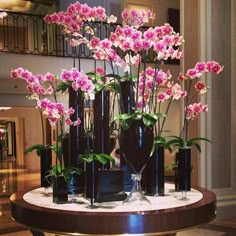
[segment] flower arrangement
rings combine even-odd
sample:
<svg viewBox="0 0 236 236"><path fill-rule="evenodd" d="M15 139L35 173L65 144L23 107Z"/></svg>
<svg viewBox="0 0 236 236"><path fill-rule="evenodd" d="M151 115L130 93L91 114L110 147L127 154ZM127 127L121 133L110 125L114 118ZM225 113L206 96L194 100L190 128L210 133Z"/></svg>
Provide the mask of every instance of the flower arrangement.
<svg viewBox="0 0 236 236"><path fill-rule="evenodd" d="M44 137L44 133L43 134L43 144L37 144L32 146L25 151L25 154L34 150L37 150L37 154L40 155L41 150L46 147L51 149L55 152L56 156L56 165L52 165L52 171L55 175L59 175L63 174L68 178L68 172L72 170L77 173L81 172L80 170L72 167L63 168L63 158L62 145L62 139L65 134L66 126L79 126L81 122L80 118L74 121L72 121L70 117L74 113L74 109L70 108L66 111L64 104L58 101L57 96L57 84L70 80L73 88L76 92L79 88L80 89L85 92L89 93L93 91L94 87L91 81L88 77L74 68L70 70L62 70L61 77L62 78L58 78L54 75L48 72L44 75L40 74L34 75L32 72L22 68L18 68L11 71L11 77L15 79L20 79L24 80L27 84L27 90L32 94L28 98L36 101L37 107L40 111L41 118L42 124L42 133L44 132L43 121L43 116L46 116L51 126L56 126L56 135L57 139L55 145L51 145L45 144ZM67 74L73 74L73 77L69 78ZM53 100L48 98L48 96L53 98Z"/></svg>
<svg viewBox="0 0 236 236"><path fill-rule="evenodd" d="M163 129L171 105L174 100L184 99L185 112L184 117L184 124L180 136L174 136L174 140L168 143L178 145L183 147L194 144L200 151L199 146L196 142L199 138L188 140L188 128L190 121L198 118L201 112L207 112L207 106L200 103L192 103L194 97L198 94L204 94L207 90L207 86L201 82L194 83L203 73L210 72L220 73L224 68L214 61L204 62L198 62L194 68L188 70L186 74L180 73L177 83L173 78L170 71L162 71L161 66L166 59L183 59L183 52L180 47L184 43L184 39L167 23L162 26L148 27L144 30L143 26L155 17L150 10L146 12L126 9L122 12L123 25L118 25L114 32L110 33L109 37L102 39L95 35L96 31L87 25L84 30L90 35L90 39L83 37L83 23L98 20L99 21L106 21L111 24L115 23L116 17L112 16L106 16L105 9L99 7L91 8L86 4L76 3L70 5L65 12L54 13L45 17L46 22L62 25L63 29L63 33L67 35L72 46L77 46L82 43L86 44L93 54L94 60L106 61L110 66L111 73L107 73L106 69L100 67L96 68L96 73L90 74L98 83L95 88L112 90L118 93L122 93L121 88L122 82L129 81L130 85L130 108L127 114L124 110L124 105L122 99L119 99L119 113L114 119L120 120L122 127L126 129L131 125L133 120L142 118L143 122L146 126L155 126L155 143L166 143L166 141L162 136ZM154 67L148 66L147 57L151 50L155 54ZM196 88L196 93L190 99L192 86ZM165 111L162 111L163 103L167 103ZM123 56L118 55L117 51L121 51ZM187 81L187 91L184 90ZM179 82L184 83L182 87Z"/></svg>
<svg viewBox="0 0 236 236"><path fill-rule="evenodd" d="M184 102L184 109L185 107L184 115L184 119L183 126L181 131L180 136L173 136L173 139L168 142L169 145L174 145L175 147L179 147L183 148L190 147L193 145L196 147L199 152L201 152L201 149L197 141L201 140L210 142L210 140L206 138L199 137L190 139L188 139L188 128L191 121L198 119L201 113L208 111L208 105L205 105L200 102L193 102L195 97L198 95L202 96L202 95L206 94L209 87L203 82L199 81L203 73L214 73L219 74L223 71L223 66L220 66L218 62L212 61L207 62L200 62L196 63L195 67L187 71L185 76L181 72L179 75L178 80L186 83L187 89ZM195 91L192 95L190 92L193 88L193 86Z"/></svg>
<svg viewBox="0 0 236 236"><path fill-rule="evenodd" d="M43 144L36 144L26 150L25 154L36 149L39 156L40 150L44 148L45 146L52 149L56 154L56 165L52 165L52 173L55 175L64 175L68 179L68 173L72 171L78 174L82 173L80 169L73 167L63 168L63 159L62 140L65 134L66 130L69 126L80 126L81 122L80 117L73 121L70 119L75 110L71 107L67 110L65 109L65 105L57 100L57 94L60 90L64 91L64 84L71 86L74 91L80 90L87 95L93 93L95 87L90 78L85 73L81 72L74 68L70 70L62 69L59 78L49 72L44 75L40 74L34 75L32 72L20 67L11 71L11 77L15 79L21 79L27 82L27 89L31 94L28 98L36 101L37 107L40 111L41 117L46 116L51 126L56 127L56 138L57 136L56 144L49 146L45 143L43 133ZM92 158L98 160L104 164L109 160L114 161L109 155L103 154L94 154L82 159L90 163ZM42 133L43 131L43 119L41 119L42 123ZM49 97L53 97L53 100Z"/></svg>
<svg viewBox="0 0 236 236"><path fill-rule="evenodd" d="M119 104L120 114L115 118L122 121L122 126L128 128L132 120L142 117L145 124L149 126L155 124L155 122L160 122L160 118L166 115L160 112L160 104L156 97L160 88L168 84L168 88L165 94L169 93L169 99L173 96L172 91L176 90L177 84L170 83L171 75L169 71L165 72L159 68L163 60L172 59L180 59L183 53L178 49L183 42L183 38L173 31L173 29L169 24L159 27L149 28L143 33L140 27L149 22L154 16L151 11L146 12L133 10L129 11L126 8L121 15L125 23L124 26L117 26L116 30L110 34L109 38L101 39L94 35L95 31L87 26L85 30L91 35L90 41L82 36L82 26L85 21L97 20L94 16L94 11L99 10L96 8L90 8L85 4L81 4L77 2L68 7L67 12L54 13L45 17L46 23L55 23L63 26L63 33L69 36L71 45L78 45L85 42L92 52L95 60L107 61L110 66L111 73L107 74L106 68L96 68L97 74L93 77L100 78L103 82L99 89L113 89L117 94L121 92L120 86L123 81L130 81L130 91L132 90L130 105L131 109L128 114L124 114L124 104ZM147 67L146 64L147 54L151 49L156 53L155 64L155 68ZM106 20L110 23L114 23L115 17L112 16L108 17L103 16L98 19ZM158 135L160 136L165 122L159 126ZM123 58L118 55L117 49L121 50L125 56ZM176 95L173 99L177 99Z"/></svg>
<svg viewBox="0 0 236 236"><path fill-rule="evenodd" d="M188 140L188 129L190 121L197 119L202 112L207 112L207 105L200 103L192 103L197 94L204 94L208 88L203 82L196 81L203 73L212 72L219 74L224 68L217 62L213 61L205 62L198 62L194 68L188 70L186 74L180 73L177 83L169 70L165 71L161 68L162 64L168 59L174 60L175 59L180 60L184 57L181 48L185 40L167 23L162 26L148 27L143 26L155 17L151 11L146 12L126 9L122 12L123 25L117 25L114 31L110 33L109 37L104 38L100 38L96 31L89 23L96 21L105 22L108 24L114 24L117 18L113 15L107 16L103 7L90 7L86 4L76 3L70 4L65 12L54 13L45 17L46 23L61 25L63 34L65 34L71 45L75 47L85 44L92 53L93 58L102 65L95 68L93 72L86 73L73 68L69 71L63 69L60 78L60 83L58 83L55 76L50 73L44 75L34 75L30 72L21 68L12 71L12 77L24 79L28 84L27 88L30 92L45 97L41 99L39 96L33 95L30 97L35 99L43 114L48 116L50 123L54 125L60 122L70 125L79 125L81 120L72 121L69 116L75 112L71 108L67 111L64 110L64 106L56 101L52 102L45 96L55 94L56 91L65 91L68 87L72 87L76 91L80 89L87 94L96 93L102 90L108 90L116 94L115 98L117 113L113 112L111 120L120 121L119 124L122 129L128 129L135 120L142 120L145 126L154 128L155 139L154 140L154 146L158 144L167 145L173 145L181 147L191 146L193 143L200 151L200 146L195 142L200 139L208 141L208 139L202 138L197 138ZM162 134L171 104L176 100L184 99L185 112L184 115L184 124L180 136L173 136L169 143ZM122 85L128 81L128 90L129 94L128 109L125 109L125 102L122 98ZM150 52L154 55L154 62L151 67L148 61L148 56ZM195 87L196 93L190 98L192 86ZM53 86L55 82L59 85L57 88ZM186 83L188 83L187 90L185 90ZM46 88L45 84L50 84ZM163 112L163 105L165 109Z"/></svg>

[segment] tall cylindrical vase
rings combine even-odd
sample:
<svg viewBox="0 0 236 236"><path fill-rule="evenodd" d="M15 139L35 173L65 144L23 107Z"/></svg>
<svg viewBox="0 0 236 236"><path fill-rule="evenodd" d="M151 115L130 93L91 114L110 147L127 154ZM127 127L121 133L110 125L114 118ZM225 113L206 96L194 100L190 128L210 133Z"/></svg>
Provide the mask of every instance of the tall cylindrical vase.
<svg viewBox="0 0 236 236"><path fill-rule="evenodd" d="M190 191L191 189L191 148L179 148L178 152L176 154L176 162L177 166L175 170L175 190L178 191Z"/></svg>
<svg viewBox="0 0 236 236"><path fill-rule="evenodd" d="M69 141L69 159L66 163L70 166L74 166L79 167L83 170L83 164L80 163L80 154L84 154L85 146L84 122L84 99L83 95L81 91L75 91L71 88L69 88L69 107L72 107L75 111L73 115L71 117L72 120L77 120L79 117L81 121L81 126L70 126ZM82 175L78 175L74 176L74 180L73 182L76 187L78 193L83 193L85 188L85 174L80 174Z"/></svg>
<svg viewBox="0 0 236 236"><path fill-rule="evenodd" d="M133 108L133 103L134 93L132 87L132 85L130 81L124 81L120 83L121 91L121 103L120 108L121 106L121 112L124 113L133 113L132 106Z"/></svg>
<svg viewBox="0 0 236 236"><path fill-rule="evenodd" d="M70 138L69 134L67 134L62 137L62 143L63 159L65 167L71 166L70 165ZM78 183L79 178L78 174L74 173L69 173L68 180L68 194L71 194L72 196L77 193L79 192Z"/></svg>
<svg viewBox="0 0 236 236"><path fill-rule="evenodd" d="M102 153L109 154L110 152L110 131L109 126L110 120L109 122L110 101L110 92L105 90L101 91L95 95L95 99L93 103L94 117L94 152L97 153ZM110 163L106 164L108 165L100 166L101 169L109 169L110 165Z"/></svg>
<svg viewBox="0 0 236 236"><path fill-rule="evenodd" d="M143 183L144 189L146 194L152 196L164 196L165 192L164 184L165 182L165 168L164 151L164 147L160 145L156 146L155 150L146 167L144 171L143 178Z"/></svg>
<svg viewBox="0 0 236 236"><path fill-rule="evenodd" d="M94 133L93 131L94 136L93 145L92 150L93 148L94 153L101 153L110 154L110 142L109 121L110 99L110 91L103 90L96 94L93 102L94 122L93 121L94 129ZM86 197L91 199L91 204L93 204L94 200L97 196L97 183L98 173L99 169L106 170L110 168L110 163L103 165L98 162L93 162L86 165L86 180L85 193Z"/></svg>
<svg viewBox="0 0 236 236"><path fill-rule="evenodd" d="M133 98L134 94L132 89L132 85L130 81L126 80L127 81L122 81L120 84L121 89L120 96L120 105L121 113L123 113L132 114L133 112L132 108L133 102ZM120 151L120 167L124 174L124 190L130 192L133 184L131 177L131 169L127 162L124 152ZM119 140L119 142L122 142L122 140Z"/></svg>
<svg viewBox="0 0 236 236"><path fill-rule="evenodd" d="M51 171L52 159L52 153L50 148L44 147L46 148L41 149L40 154L40 175L41 187L42 187L46 188L50 186L50 181L47 177L49 174L50 169Z"/></svg>
<svg viewBox="0 0 236 236"><path fill-rule="evenodd" d="M92 205L94 201L97 196L97 188L98 170L98 165L99 163L95 161L94 161L90 163L86 163L86 178L85 193L85 197L91 199L91 200Z"/></svg>

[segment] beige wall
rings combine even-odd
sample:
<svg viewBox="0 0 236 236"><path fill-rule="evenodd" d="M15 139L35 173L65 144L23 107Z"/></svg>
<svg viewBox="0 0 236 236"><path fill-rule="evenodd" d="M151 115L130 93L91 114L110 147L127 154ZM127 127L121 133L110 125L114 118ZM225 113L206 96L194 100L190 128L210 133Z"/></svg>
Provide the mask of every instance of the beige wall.
<svg viewBox="0 0 236 236"><path fill-rule="evenodd" d="M235 93L235 89L232 87L233 79L230 79L231 71L231 13L230 15L231 7L231 2L229 1L214 0L214 5L212 5L212 17L215 19L212 22L212 57L224 65L224 72L218 79L218 76L212 76L212 97L215 99L212 99L212 139L215 148L212 149L212 187L217 189L220 188L232 188L231 167L232 162L231 149L235 144L233 140L231 140L231 132L236 132L231 129L231 92Z"/></svg>
<svg viewBox="0 0 236 236"><path fill-rule="evenodd" d="M181 9L181 33L184 37L185 41L183 48L184 54L184 58L181 64L182 71L186 73L187 69L194 67L195 63L199 61L199 49L198 34L199 36L198 27L198 1L194 0L185 0ZM199 154L196 149L192 149L192 166L194 170L192 174L192 185L198 185L199 181ZM189 138L198 137L199 135L199 120L191 122L189 129ZM181 113L180 116L181 118Z"/></svg>
<svg viewBox="0 0 236 236"><path fill-rule="evenodd" d="M16 122L16 140L17 150L16 155L17 165L20 167L25 167L27 171L38 171L40 167L39 164L39 159L34 152L28 154L24 156L24 151L29 147L36 144L41 144L42 142L41 122L40 121L39 111L34 108L15 108L8 110L4 111L0 111L0 120L5 120L12 121Z"/></svg>

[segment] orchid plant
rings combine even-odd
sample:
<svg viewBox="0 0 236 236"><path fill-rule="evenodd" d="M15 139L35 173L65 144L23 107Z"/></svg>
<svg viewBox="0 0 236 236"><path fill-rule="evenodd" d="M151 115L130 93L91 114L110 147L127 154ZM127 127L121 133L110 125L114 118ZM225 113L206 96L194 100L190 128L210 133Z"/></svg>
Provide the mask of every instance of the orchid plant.
<svg viewBox="0 0 236 236"><path fill-rule="evenodd" d="M60 91L64 92L70 85L74 91L81 90L83 93L88 95L94 92L95 87L91 79L85 73L74 68L70 70L62 69L59 78L49 72L44 75L38 74L35 75L31 72L21 67L11 71L11 77L14 79L21 79L27 82L27 89L31 94L28 98L36 101L37 107L40 111L41 117L41 121L43 122L43 117L46 116L51 126L56 127L56 138L57 136L56 145L45 145L55 151L57 164L52 166L52 173L55 175L59 175L63 174L67 178L70 171L80 174L81 170L74 167L63 167L63 160L62 139L65 133L65 128L71 126L79 126L81 123L80 117L73 121L71 119L71 115L73 115L75 110L71 107L66 110L64 104L58 101L57 94ZM90 162L92 156L94 160L98 160L103 164L109 160L114 161L109 155L101 154L94 154L89 156L88 161L83 155L83 160ZM26 150L25 154L34 150L37 150L37 154L40 155L40 150L45 147L44 134L43 134L43 144L34 145ZM42 124L42 133L44 130L43 123ZM49 98L52 97L53 101Z"/></svg>
<svg viewBox="0 0 236 236"><path fill-rule="evenodd" d="M128 128L135 119L142 119L145 126L154 126L155 136L155 144L165 144L166 140L162 135L163 129L172 103L176 100L184 99L185 108L184 123L180 136L173 136L174 139L168 143L178 145L182 147L194 144L200 151L200 147L196 142L199 138L188 140L188 128L190 121L198 118L200 113L208 110L206 105L199 103L192 103L196 94L203 94L207 89L206 85L201 82L194 84L194 79L199 77L206 72L214 72L218 74L222 71L223 67L219 63L212 61L206 62L198 62L194 68L187 71L186 75L180 73L178 82L172 78L171 72L162 70L161 65L168 59L175 60L173 59L181 60L184 52L180 50L185 40L167 23L162 26L148 27L143 26L149 23L155 16L149 9L147 12L141 11L124 9L122 15L123 25L117 25L116 29L106 38L101 38L96 34L96 30L88 25L84 27L85 22L99 21L114 24L117 18L113 15L107 16L104 8L100 7L101 6L92 8L87 5L77 2L70 5L65 12L54 13L45 17L45 21L50 24L57 24L62 26L62 31L67 37L70 42L71 46L78 46L84 43L91 50L93 57L96 61L107 62L110 66L111 73L107 73L107 66L95 68L95 72L88 74L96 84L96 90L108 89L118 94L122 93L121 86L122 82L129 81L131 94L130 101L131 108L127 114L124 111L121 97L116 97L119 104L119 114L115 116L115 120L120 120L123 128ZM152 67L148 64L147 57L151 51L154 55L154 62ZM197 92L190 98L193 84ZM180 84L181 80L184 84L188 81L187 91L184 90L185 86ZM163 102L167 103L163 113ZM83 37L84 30L89 37ZM117 54L119 50L122 54Z"/></svg>
<svg viewBox="0 0 236 236"><path fill-rule="evenodd" d="M206 62L198 62L194 68L187 71L186 75L181 73L176 81L169 70L164 71L161 67L167 59L180 60L184 57L181 48L185 40L167 23L162 26L144 27L150 20L154 19L154 15L151 11L123 10L122 15L123 25L117 25L114 31L107 38L101 38L90 22L100 21L109 24L115 24L117 19L114 15L107 16L104 7L90 7L86 4L75 2L64 11L45 16L45 23L61 25L63 33L67 38L71 46L75 47L85 44L92 53L93 58L103 65L96 67L94 71L86 73L75 68L68 70L63 69L59 79L49 72L45 75L34 75L29 71L19 68L12 71L11 75L14 79L19 78L27 81L27 88L31 94L30 98L35 100L42 114L47 116L51 125L62 124L80 126L80 119L73 122L70 118L74 111L71 107L66 111L63 104L58 102L55 95L59 91L63 92L71 86L75 91L80 90L87 94L95 93L105 89L112 91L116 94L115 99L118 104L118 114L113 113L110 119L119 120L123 128L128 128L134 120L141 119L146 126L154 126L155 140L154 146L158 144L167 145L166 139L162 135L166 120L173 101L183 99L185 105L184 124L180 136L175 136L167 144L182 147L194 144L200 151L200 147L195 141L201 139L206 141L209 139L199 138L188 140L188 129L190 121L198 118L200 113L208 111L207 105L199 103L192 103L194 96L207 92L207 86L202 82L193 83L205 72L214 72L218 74L224 69L216 62L212 61ZM131 109L125 114L122 98L122 91L121 86L124 81L129 81L130 97L129 101ZM154 62L151 67L147 59L150 52L154 55ZM193 85L197 92L190 98ZM185 84L189 82L186 92L180 82ZM56 147L57 156L61 157L61 151ZM89 160L100 157L92 154ZM55 97L53 102L48 98L51 96ZM61 162L59 157L60 167Z"/></svg>
<svg viewBox="0 0 236 236"><path fill-rule="evenodd" d="M209 87L205 83L200 80L201 76L205 73L213 73L220 74L224 68L218 62L212 61L207 62L200 62L196 63L195 67L188 70L187 71L185 76L183 73L179 73L178 80L181 82L185 83L187 90L185 93L184 106L185 110L184 111L184 117L183 126L181 132L179 136L172 136L173 139L168 142L169 145L174 145L175 147L186 148L193 146L195 146L199 152L201 152L201 148L197 141L206 141L210 142L210 140L206 138L200 137L188 139L188 129L191 121L198 119L201 113L204 113L208 111L208 105L203 104L200 102L194 102L194 100L198 95L202 96L207 93ZM190 92L194 90L193 94Z"/></svg>
<svg viewBox="0 0 236 236"><path fill-rule="evenodd" d="M70 170L79 174L81 170L71 167L63 168L63 159L61 143L65 132L65 126L79 126L81 122L80 118L74 121L71 120L70 116L74 113L74 109L70 108L66 110L63 103L58 102L57 95L57 84L65 82L71 81L73 89L76 91L80 89L84 92L88 93L93 92L94 86L87 76L73 68L70 70L62 70L61 77L57 78L56 76L49 72L44 75L39 74L35 75L31 72L27 70L20 67L11 71L11 77L15 79L20 79L24 80L27 84L27 90L32 94L28 98L36 101L37 107L40 111L42 124L43 140L43 144L38 144L34 145L26 150L25 154L37 149L37 154L40 155L40 151L44 148L47 147L51 149L55 152L56 156L56 165L52 166L52 170L55 175L60 175L62 174L67 176ZM57 139L55 145L49 145L45 144L44 137L44 131L43 118L45 115L48 119L50 125L56 128L56 134ZM73 75L72 77L64 76L67 74ZM53 101L48 98L53 97Z"/></svg>

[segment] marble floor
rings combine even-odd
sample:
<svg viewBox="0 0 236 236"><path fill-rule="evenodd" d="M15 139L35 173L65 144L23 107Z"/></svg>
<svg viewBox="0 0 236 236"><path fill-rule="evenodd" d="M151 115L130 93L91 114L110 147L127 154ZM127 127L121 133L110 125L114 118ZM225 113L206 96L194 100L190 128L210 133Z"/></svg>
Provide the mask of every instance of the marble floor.
<svg viewBox="0 0 236 236"><path fill-rule="evenodd" d="M39 173L28 173L23 169L13 169L14 166L7 166L1 165L0 174L0 235L7 236L27 236L32 234L25 228L12 220L10 214L10 208L9 197L13 192L23 190L34 187L38 187L40 182L39 180L40 176ZM236 236L236 218L229 217L231 218L217 218L211 222L193 229L187 230L177 233L177 236L224 236L222 235ZM47 233L46 236L50 236L55 235Z"/></svg>

